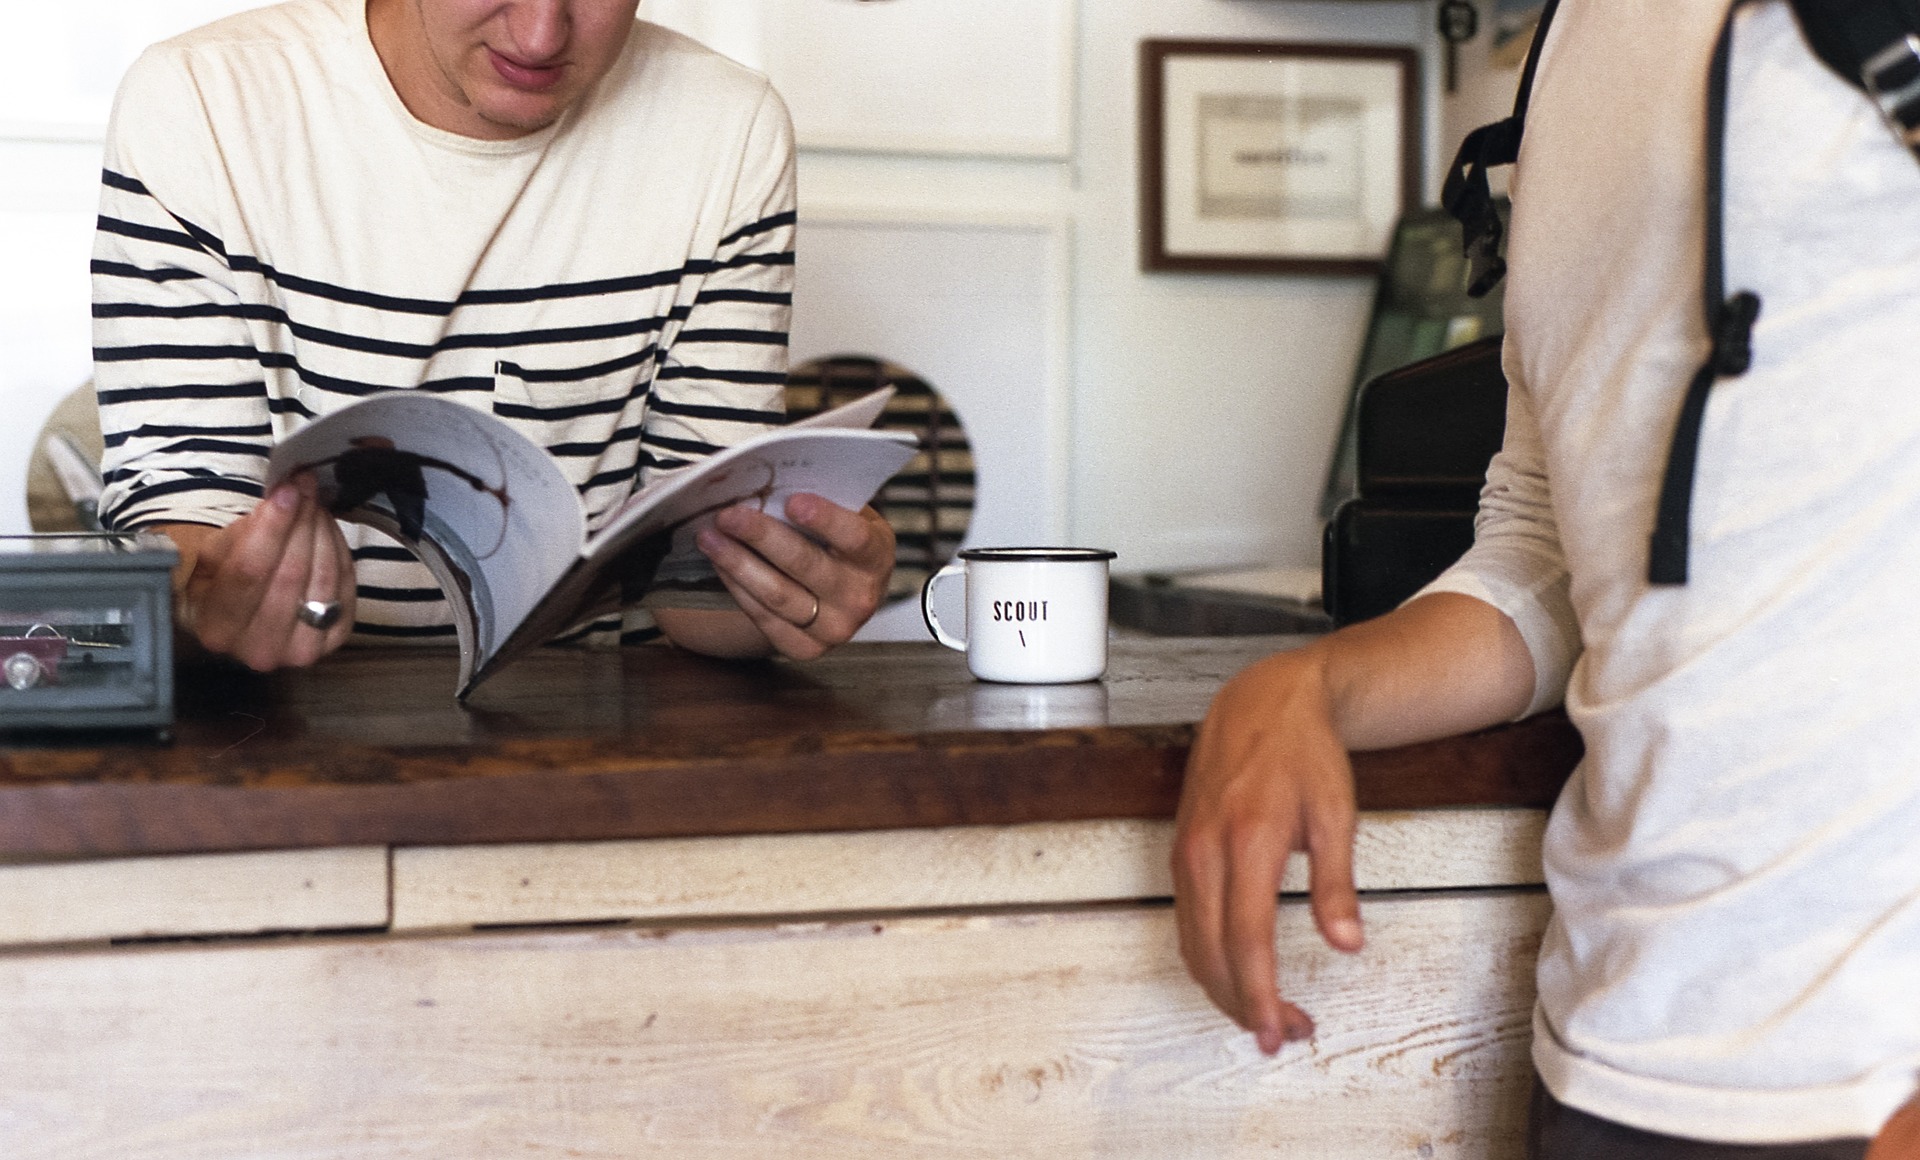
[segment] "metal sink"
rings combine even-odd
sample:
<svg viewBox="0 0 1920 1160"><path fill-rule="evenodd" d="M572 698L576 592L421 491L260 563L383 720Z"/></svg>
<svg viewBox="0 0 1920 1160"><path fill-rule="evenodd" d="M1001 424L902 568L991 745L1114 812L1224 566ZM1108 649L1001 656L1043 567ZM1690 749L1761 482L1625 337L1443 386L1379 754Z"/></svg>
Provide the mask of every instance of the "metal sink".
<svg viewBox="0 0 1920 1160"><path fill-rule="evenodd" d="M1222 636L1323 633L1331 630L1331 622L1318 603L1297 597L1209 586L1206 577L1186 578L1175 575L1148 573L1111 577L1109 619L1117 626L1161 636Z"/></svg>

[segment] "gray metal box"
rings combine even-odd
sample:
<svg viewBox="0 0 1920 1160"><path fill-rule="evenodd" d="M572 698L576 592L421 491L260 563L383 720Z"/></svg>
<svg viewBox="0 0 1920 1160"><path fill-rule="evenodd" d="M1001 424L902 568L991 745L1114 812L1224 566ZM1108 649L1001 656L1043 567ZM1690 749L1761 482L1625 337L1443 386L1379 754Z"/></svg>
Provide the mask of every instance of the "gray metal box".
<svg viewBox="0 0 1920 1160"><path fill-rule="evenodd" d="M169 733L174 715L170 571L179 558L170 541L154 534L106 534L0 535L0 729L149 729Z"/></svg>

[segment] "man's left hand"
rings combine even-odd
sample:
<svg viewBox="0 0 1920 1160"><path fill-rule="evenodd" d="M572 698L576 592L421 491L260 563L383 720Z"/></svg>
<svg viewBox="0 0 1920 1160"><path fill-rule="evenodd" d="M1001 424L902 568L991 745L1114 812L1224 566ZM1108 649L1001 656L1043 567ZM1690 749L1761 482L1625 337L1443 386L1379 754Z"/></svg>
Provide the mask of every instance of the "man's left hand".
<svg viewBox="0 0 1920 1160"><path fill-rule="evenodd" d="M787 501L786 515L798 529L744 504L719 511L711 527L701 531L698 542L742 611L776 651L793 659L810 660L850 638L883 603L894 562L895 537L886 520L870 507L853 512L813 494L796 494Z"/></svg>

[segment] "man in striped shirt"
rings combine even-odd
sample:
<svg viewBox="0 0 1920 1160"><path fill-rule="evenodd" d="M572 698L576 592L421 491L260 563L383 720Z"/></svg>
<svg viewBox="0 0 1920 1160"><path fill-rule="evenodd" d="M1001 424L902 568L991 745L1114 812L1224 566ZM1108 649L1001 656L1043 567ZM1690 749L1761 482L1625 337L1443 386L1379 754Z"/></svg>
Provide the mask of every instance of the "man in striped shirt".
<svg viewBox="0 0 1920 1160"><path fill-rule="evenodd" d="M156 527L178 543L177 619L205 646L261 670L311 663L347 640L452 640L451 614L430 575L398 544L364 528L339 526L318 504L306 478L261 495L269 448L312 418L377 390L430 389L492 411L547 449L579 490L595 529L651 477L781 423L793 265L793 144L785 108L763 78L635 15L637 0L295 0L221 21L147 50L121 84L109 137L93 269L96 377L107 449L102 514L111 527ZM726 511L702 540L740 611L631 610L573 634L603 644L658 636L709 654L815 656L852 635L882 599L894 549L882 517L799 496L786 510L811 537L748 509ZM307 602L338 602L348 614L324 630L297 618Z"/></svg>

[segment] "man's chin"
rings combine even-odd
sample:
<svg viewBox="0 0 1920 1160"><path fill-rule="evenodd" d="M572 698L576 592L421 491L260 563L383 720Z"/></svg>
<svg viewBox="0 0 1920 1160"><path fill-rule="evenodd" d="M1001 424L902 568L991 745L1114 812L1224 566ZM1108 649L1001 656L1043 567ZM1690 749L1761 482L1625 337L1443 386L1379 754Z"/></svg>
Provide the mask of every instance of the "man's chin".
<svg viewBox="0 0 1920 1160"><path fill-rule="evenodd" d="M547 128L560 118L572 102L571 98L561 99L549 94L533 95L514 93L504 98L473 103L474 112L489 125L498 129L503 138L523 136Z"/></svg>

